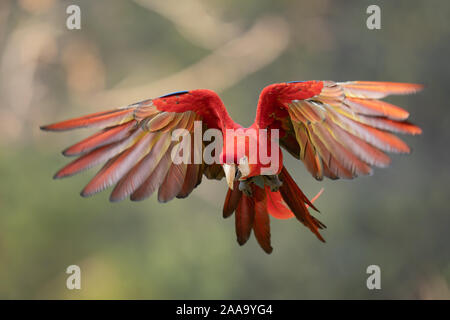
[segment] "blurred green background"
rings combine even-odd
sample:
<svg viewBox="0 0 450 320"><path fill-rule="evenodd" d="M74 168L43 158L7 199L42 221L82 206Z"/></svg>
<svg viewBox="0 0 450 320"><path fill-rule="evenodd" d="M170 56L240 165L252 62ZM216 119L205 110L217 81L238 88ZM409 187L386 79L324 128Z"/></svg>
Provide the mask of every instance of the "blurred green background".
<svg viewBox="0 0 450 320"><path fill-rule="evenodd" d="M299 299L307 298L410 299L450 298L449 210L450 154L448 147L450 139L449 87L450 79L450 1L304 1L232 0L158 1L154 0L112 1L1 0L0 5L0 212L0 298L51 299L103 298L150 299ZM223 220L221 213L226 187L224 181L203 183L188 199L159 204L155 197L140 203L125 201L118 204L108 203L108 192L84 200L77 194L93 174L93 170L67 180L54 181L51 176L67 162L58 152L90 133L85 131L56 134L41 132L38 126L71 117L127 104L178 90L208 88L219 92L233 119L246 126L252 123L260 90L269 83L309 79L398 81L424 83L427 89L416 95L388 99L411 111L411 120L423 128L423 136L404 138L414 150L410 156L394 156L391 167L353 181L315 181L300 162L286 155L286 164L305 193L311 197L323 186L326 191L316 203L321 211L320 218L329 228L323 233L328 243L323 244L295 220L271 220L273 255L267 255L258 247L253 236L243 248L236 244L233 219ZM66 267L72 264L80 265L82 274L82 290L66 289ZM366 267L372 264L380 265L382 271L381 290L366 289ZM366 8L375 3L381 7L382 30L368 30ZM72 3L81 7L81 30L67 30L66 9Z"/></svg>

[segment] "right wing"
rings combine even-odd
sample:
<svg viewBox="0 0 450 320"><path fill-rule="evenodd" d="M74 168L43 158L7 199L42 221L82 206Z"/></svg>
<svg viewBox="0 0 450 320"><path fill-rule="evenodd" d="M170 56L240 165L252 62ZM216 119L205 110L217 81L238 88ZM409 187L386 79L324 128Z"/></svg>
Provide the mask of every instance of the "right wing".
<svg viewBox="0 0 450 320"><path fill-rule="evenodd" d="M420 134L421 129L407 121L409 113L399 107L380 100L388 95L413 93L421 89L422 85L403 83L358 81L344 82L321 81L305 81L269 85L263 90L258 107L256 123L259 128L280 129L280 144L295 157L303 161L309 172L320 181L324 175L332 179L343 178L351 179L357 176L370 174L372 170L371 166L385 167L391 162L385 152L402 153L409 153L410 149L403 141L391 133Z"/></svg>

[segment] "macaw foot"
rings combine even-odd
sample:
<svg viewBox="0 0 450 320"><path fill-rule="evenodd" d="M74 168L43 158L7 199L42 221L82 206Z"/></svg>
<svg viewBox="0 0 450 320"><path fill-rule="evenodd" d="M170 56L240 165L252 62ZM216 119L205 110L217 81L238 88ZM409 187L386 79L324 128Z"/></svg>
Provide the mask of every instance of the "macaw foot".
<svg viewBox="0 0 450 320"><path fill-rule="evenodd" d="M269 186L272 192L277 192L282 184L282 182L278 177L278 175L266 175L268 176L264 176L264 183Z"/></svg>
<svg viewBox="0 0 450 320"><path fill-rule="evenodd" d="M269 186L272 192L277 192L282 184L282 182L278 177L278 175L269 175L267 176L259 176L251 177L251 178L240 181L239 186L239 190L243 192L248 196L252 196L252 190L251 183L252 183L259 187L263 189L265 185Z"/></svg>
<svg viewBox="0 0 450 320"><path fill-rule="evenodd" d="M251 195L252 197L252 190L250 185L251 181L249 180L241 180L239 184L239 190L243 192L244 192L244 194L250 197Z"/></svg>

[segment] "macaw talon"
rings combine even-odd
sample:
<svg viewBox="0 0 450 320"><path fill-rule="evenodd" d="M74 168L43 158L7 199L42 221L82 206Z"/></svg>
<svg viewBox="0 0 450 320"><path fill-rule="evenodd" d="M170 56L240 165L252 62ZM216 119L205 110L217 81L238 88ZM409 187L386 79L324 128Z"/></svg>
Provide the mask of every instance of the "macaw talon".
<svg viewBox="0 0 450 320"><path fill-rule="evenodd" d="M281 186L282 185L282 181L279 179L278 175L267 175L269 176L264 176L265 180L265 184L269 186L272 192L277 192Z"/></svg>
<svg viewBox="0 0 450 320"><path fill-rule="evenodd" d="M247 180L241 180L239 184L239 190L243 192L244 192L244 194L250 197L252 196L252 190L250 184L251 183Z"/></svg>

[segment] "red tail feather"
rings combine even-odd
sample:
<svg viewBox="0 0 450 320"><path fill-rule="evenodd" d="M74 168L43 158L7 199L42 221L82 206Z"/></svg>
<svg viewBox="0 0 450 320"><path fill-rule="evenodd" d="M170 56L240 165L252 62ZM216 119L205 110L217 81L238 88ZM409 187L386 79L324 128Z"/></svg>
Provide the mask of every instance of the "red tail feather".
<svg viewBox="0 0 450 320"><path fill-rule="evenodd" d="M250 197L243 194L236 209L235 218L235 225L238 244L242 245L246 243L250 236L254 221L255 213L255 203L253 197Z"/></svg>
<svg viewBox="0 0 450 320"><path fill-rule="evenodd" d="M228 190L224 204L223 209L223 217L226 218L232 215L233 213L236 209L238 205L242 195L242 191L240 191L238 187L239 185L239 181L234 181L234 185L233 190L229 189Z"/></svg>
<svg viewBox="0 0 450 320"><path fill-rule="evenodd" d="M316 235L318 239L324 242L326 242L317 230L326 227L319 221L311 216L306 206L308 204L315 209L315 208L312 204L303 193L292 178L283 166L279 176L282 181L282 184L280 188L280 192L284 200L292 211L298 220L306 226Z"/></svg>
<svg viewBox="0 0 450 320"><path fill-rule="evenodd" d="M270 224L270 220L267 208L267 200L265 190L258 186L254 185L252 189L255 201L254 210L254 217L253 230L256 238L259 244L263 250L267 253L271 253L273 249L271 245Z"/></svg>

